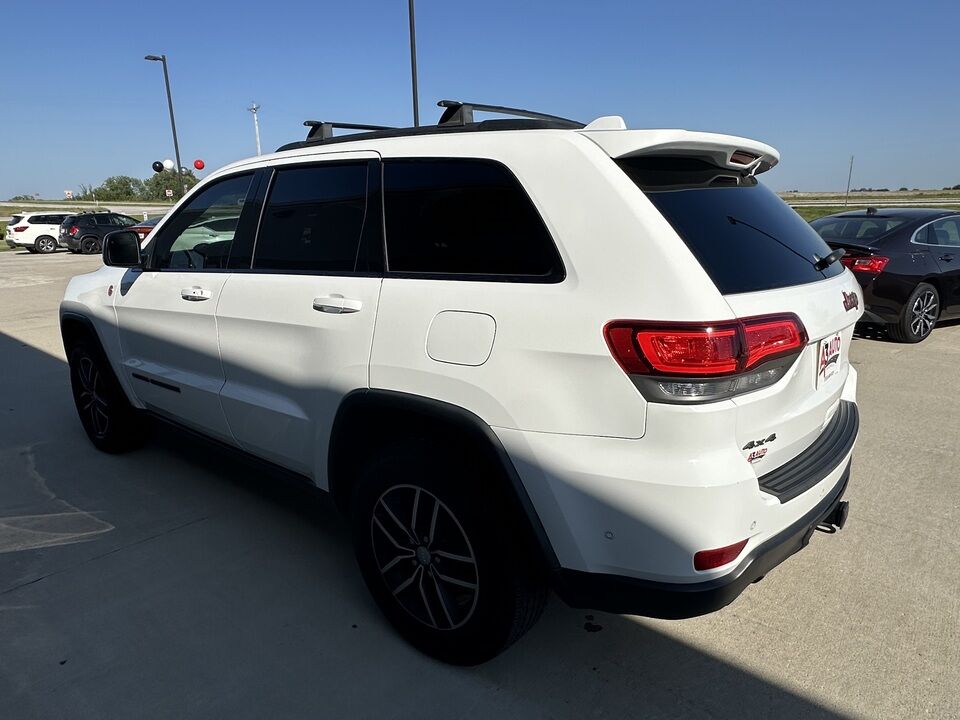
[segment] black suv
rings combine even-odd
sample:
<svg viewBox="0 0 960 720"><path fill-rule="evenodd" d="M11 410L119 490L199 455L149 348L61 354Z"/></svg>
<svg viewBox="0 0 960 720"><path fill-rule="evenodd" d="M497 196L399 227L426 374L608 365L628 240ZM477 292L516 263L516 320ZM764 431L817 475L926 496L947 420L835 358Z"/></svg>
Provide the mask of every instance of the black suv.
<svg viewBox="0 0 960 720"><path fill-rule="evenodd" d="M101 253L103 238L108 232L135 225L139 222L132 217L107 211L99 211L67 216L61 224L58 239L59 246L66 248L75 253L92 254Z"/></svg>

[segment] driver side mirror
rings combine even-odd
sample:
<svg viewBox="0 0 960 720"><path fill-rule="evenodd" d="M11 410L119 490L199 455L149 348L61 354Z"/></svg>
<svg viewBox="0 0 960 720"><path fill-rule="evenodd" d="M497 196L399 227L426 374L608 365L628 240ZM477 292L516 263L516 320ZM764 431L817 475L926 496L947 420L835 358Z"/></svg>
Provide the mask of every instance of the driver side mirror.
<svg viewBox="0 0 960 720"><path fill-rule="evenodd" d="M137 233L129 230L119 230L108 233L104 239L102 256L104 264L108 266L129 268L142 266L140 240Z"/></svg>

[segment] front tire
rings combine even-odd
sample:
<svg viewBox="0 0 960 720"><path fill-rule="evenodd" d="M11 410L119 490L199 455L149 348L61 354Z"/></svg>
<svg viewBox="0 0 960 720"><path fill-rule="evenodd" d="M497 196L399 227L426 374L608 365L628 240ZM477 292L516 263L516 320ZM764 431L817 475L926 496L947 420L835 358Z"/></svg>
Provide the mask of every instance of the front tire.
<svg viewBox="0 0 960 720"><path fill-rule="evenodd" d="M54 252L57 248L57 244L55 239L49 236L40 236L35 240L34 247L35 251L40 254L49 254Z"/></svg>
<svg viewBox="0 0 960 720"><path fill-rule="evenodd" d="M925 283L920 283L911 294L904 306L903 316L898 322L888 325L888 330L890 337L899 342L912 343L920 342L928 337L936 323L940 313L939 295L936 289L932 285Z"/></svg>
<svg viewBox="0 0 960 720"><path fill-rule="evenodd" d="M504 506L492 492L490 478L484 483L468 468L427 444L397 445L368 462L355 486L352 513L355 552L365 583L385 616L406 640L423 652L442 661L458 665L477 665L498 655L533 626L545 607L547 591L541 572L506 515Z"/></svg>
<svg viewBox="0 0 960 720"><path fill-rule="evenodd" d="M110 453L121 453L139 446L145 438L146 425L140 412L131 405L103 353L88 341L81 341L72 347L69 353L69 364L71 384L75 403L81 423L91 442L102 451Z"/></svg>

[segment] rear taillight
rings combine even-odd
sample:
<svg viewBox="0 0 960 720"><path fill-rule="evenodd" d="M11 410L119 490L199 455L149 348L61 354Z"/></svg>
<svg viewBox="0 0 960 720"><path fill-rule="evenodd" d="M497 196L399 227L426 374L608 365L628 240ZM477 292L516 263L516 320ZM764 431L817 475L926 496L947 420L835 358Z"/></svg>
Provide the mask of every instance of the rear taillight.
<svg viewBox="0 0 960 720"><path fill-rule="evenodd" d="M18 226L13 228L14 232L22 232L28 229L29 226Z"/></svg>
<svg viewBox="0 0 960 720"><path fill-rule="evenodd" d="M77 226L73 226L69 228L68 234L72 237L74 237L79 231L79 227Z"/></svg>
<svg viewBox="0 0 960 720"><path fill-rule="evenodd" d="M889 261L889 257L877 256L845 256L841 258L841 263L853 271L871 274L877 274L883 271Z"/></svg>
<svg viewBox="0 0 960 720"><path fill-rule="evenodd" d="M807 335L799 318L791 314L754 317L716 323L648 323L641 321L612 321L603 328L606 342L615 359L648 400L664 402L709 402L770 385L780 379L806 345Z"/></svg>
<svg viewBox="0 0 960 720"><path fill-rule="evenodd" d="M717 568L727 564L735 560L749 541L743 540L722 548L700 551L694 554L694 566L696 570L701 571Z"/></svg>

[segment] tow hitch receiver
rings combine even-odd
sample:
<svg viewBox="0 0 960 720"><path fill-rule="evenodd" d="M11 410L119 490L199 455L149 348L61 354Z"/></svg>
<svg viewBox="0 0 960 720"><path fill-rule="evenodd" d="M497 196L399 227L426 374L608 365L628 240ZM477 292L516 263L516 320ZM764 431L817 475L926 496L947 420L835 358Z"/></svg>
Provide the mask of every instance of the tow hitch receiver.
<svg viewBox="0 0 960 720"><path fill-rule="evenodd" d="M846 522L849 511L849 501L840 501L820 522L817 527L818 530L828 533L833 533L843 528Z"/></svg>

